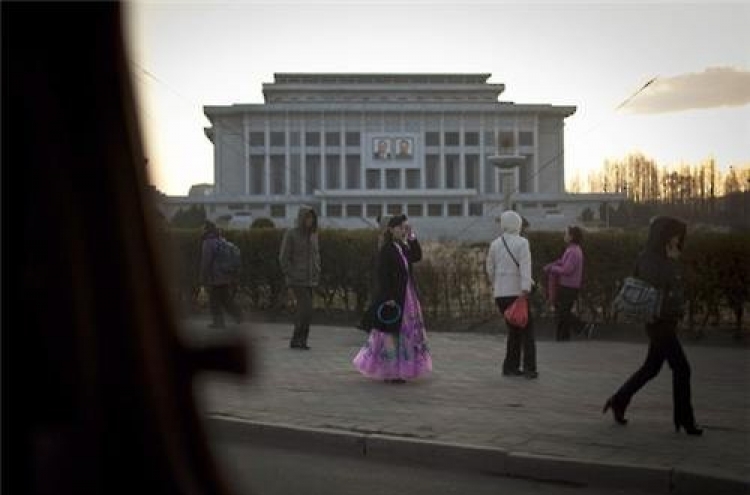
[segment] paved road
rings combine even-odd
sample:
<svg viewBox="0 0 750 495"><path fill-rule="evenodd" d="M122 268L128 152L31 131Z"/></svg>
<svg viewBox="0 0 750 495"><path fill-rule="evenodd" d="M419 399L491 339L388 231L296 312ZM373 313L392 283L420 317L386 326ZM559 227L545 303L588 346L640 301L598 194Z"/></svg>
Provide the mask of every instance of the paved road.
<svg viewBox="0 0 750 495"><path fill-rule="evenodd" d="M249 421L232 423L254 426L256 437L287 427L301 438L311 429L354 436L374 455L384 438L401 447L400 454L411 450L417 457L432 450L451 459L449 451L437 448L450 445L477 448L476 456L461 454L460 459L474 458L478 464L505 463L501 470L515 475L599 483L620 475L627 481L666 493L677 486L679 492L726 489L725 493L750 493L750 351L746 348L686 346L693 373L693 398L698 422L707 429L701 439L675 433L671 421L671 374L668 367L636 396L627 414L631 422L623 428L601 413L603 402L645 358L645 345L590 340L565 342L543 341L538 343L539 379L507 378L499 374L505 343L503 334L434 333L429 335L435 370L430 377L396 386L365 379L350 364L366 334L353 328L314 326L310 338L311 352L288 349L289 325L254 323L219 334L208 330L204 319L191 319L185 323L186 333L194 340L209 340L240 332L252 341L257 369L248 381L213 373L201 377L196 388L202 406L210 417ZM320 441L321 436L306 436L312 442ZM396 450L385 450L383 456L395 455ZM490 453L501 453L495 460Z"/></svg>
<svg viewBox="0 0 750 495"><path fill-rule="evenodd" d="M266 446L259 446L224 439L214 443L213 447L226 478L237 495L286 495L293 494L316 495L385 495L399 494L418 495L496 495L500 493L518 495L655 495L654 492L627 490L518 479L481 473L472 473L369 460L364 457L346 457L334 454L325 455Z"/></svg>

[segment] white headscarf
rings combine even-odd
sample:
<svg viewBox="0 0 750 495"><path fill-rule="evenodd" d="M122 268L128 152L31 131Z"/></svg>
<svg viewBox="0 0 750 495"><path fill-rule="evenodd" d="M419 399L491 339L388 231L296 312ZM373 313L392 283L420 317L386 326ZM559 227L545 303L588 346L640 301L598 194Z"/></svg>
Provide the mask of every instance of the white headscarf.
<svg viewBox="0 0 750 495"><path fill-rule="evenodd" d="M502 233L516 234L516 235L520 234L521 229L522 225L522 220L519 214L511 210L507 210L502 213L500 219L500 228Z"/></svg>

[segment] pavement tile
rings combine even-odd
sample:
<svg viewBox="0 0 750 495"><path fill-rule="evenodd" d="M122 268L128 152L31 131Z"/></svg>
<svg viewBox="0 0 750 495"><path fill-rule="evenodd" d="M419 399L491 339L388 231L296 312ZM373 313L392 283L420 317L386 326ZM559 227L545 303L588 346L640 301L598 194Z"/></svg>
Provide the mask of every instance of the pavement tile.
<svg viewBox="0 0 750 495"><path fill-rule="evenodd" d="M366 434L377 433L404 438L503 450L521 455L514 463L552 457L571 461L550 465L556 476L565 469L575 472L581 464L643 466L645 479L662 479L663 468L684 483L710 484L718 479L734 480L736 488L750 485L750 349L686 344L685 349L692 368L692 391L697 420L706 430L701 439L675 433L671 420L671 373L668 366L635 397L627 413L628 426L615 425L610 415L602 415L601 409L607 397L644 361L646 344L591 340L566 342L542 341L537 343L539 378L535 380L501 377L500 366L506 348L503 334L436 333L428 335L435 368L432 375L397 387L368 379L357 373L350 363L366 336L355 328L312 326L310 337L311 351L301 352L288 349L289 324L251 323L233 331L248 338L258 369L247 381L220 374L203 375L196 383L196 395L206 416L217 415L302 428L321 428ZM185 321L185 336L196 342L211 341L203 318Z"/></svg>

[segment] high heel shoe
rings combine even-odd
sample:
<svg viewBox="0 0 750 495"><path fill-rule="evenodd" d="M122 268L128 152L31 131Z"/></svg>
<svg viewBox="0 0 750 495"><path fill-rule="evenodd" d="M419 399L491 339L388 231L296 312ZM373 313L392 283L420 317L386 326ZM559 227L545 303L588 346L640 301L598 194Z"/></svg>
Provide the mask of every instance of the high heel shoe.
<svg viewBox="0 0 750 495"><path fill-rule="evenodd" d="M679 422L675 422L675 431L679 434L680 428L684 428L686 434L696 436L701 436L703 433L703 429L698 427L695 423L689 424L683 424Z"/></svg>
<svg viewBox="0 0 750 495"><path fill-rule="evenodd" d="M613 413L613 417L615 421L619 424L623 425L627 424L627 420L624 417L625 408L619 406L614 402L612 397L610 397L605 404L602 412L605 414L611 408Z"/></svg>

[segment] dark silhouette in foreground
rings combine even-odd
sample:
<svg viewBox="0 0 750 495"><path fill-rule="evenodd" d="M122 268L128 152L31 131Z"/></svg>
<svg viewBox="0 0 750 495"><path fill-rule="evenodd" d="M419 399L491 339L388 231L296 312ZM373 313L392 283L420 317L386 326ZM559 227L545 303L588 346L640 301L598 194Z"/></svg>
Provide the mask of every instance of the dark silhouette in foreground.
<svg viewBox="0 0 750 495"><path fill-rule="evenodd" d="M208 369L241 373L248 371L247 350L241 342L202 348L188 348L179 333L160 252L162 242L153 223L157 218L148 190L143 147L123 37L121 5L115 2L67 3L2 3L3 140L3 275L2 389L3 493L46 495L133 494L230 494L212 458L193 396L192 381L197 372Z"/></svg>

